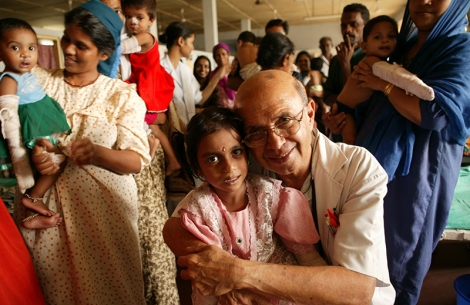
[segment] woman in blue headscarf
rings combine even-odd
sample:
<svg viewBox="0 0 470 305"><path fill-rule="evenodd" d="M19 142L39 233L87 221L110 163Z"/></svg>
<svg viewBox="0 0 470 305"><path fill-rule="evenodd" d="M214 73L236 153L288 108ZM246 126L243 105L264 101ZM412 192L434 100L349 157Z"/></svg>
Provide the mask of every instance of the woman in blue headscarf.
<svg viewBox="0 0 470 305"><path fill-rule="evenodd" d="M398 40L397 50L392 59L415 74L434 90L435 97L434 101L424 101L415 96L407 95L405 91L375 77L367 66L359 64L352 76L363 83L359 86L377 91L368 101L359 106L358 115L360 123L356 144L369 148L389 174L388 193L384 201L385 228L390 276L397 293L396 304L417 304L422 283L431 263L431 256L441 236L446 224L462 158L463 146L470 133L470 55L470 34L465 32L466 17L470 4L470 0L409 0Z"/></svg>
<svg viewBox="0 0 470 305"><path fill-rule="evenodd" d="M33 71L49 95L58 101L64 110L71 129L71 134L58 140L58 146L66 156L67 160L56 183L46 194L44 201L47 206L62 215L64 221L60 226L43 230L20 229L31 255L47 304L111 304L116 305L145 304L143 279L137 223L138 219L137 188L132 174L138 173L150 160L147 136L143 129L144 116L146 112L145 104L132 87L122 81L105 76L97 66L112 56L123 23L113 10L99 1L91 0L65 14L65 28L61 43L65 61L65 69L46 70L36 67ZM32 160L41 174L53 173L57 170L40 146L34 147ZM16 204L16 219L23 219L25 212L23 206Z"/></svg>

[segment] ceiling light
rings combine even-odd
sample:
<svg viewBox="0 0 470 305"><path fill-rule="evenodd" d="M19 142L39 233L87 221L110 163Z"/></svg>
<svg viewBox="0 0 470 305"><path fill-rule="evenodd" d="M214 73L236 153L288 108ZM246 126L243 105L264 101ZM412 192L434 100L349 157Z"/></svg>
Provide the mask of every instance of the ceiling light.
<svg viewBox="0 0 470 305"><path fill-rule="evenodd" d="M337 14L335 15L324 15L314 16L306 17L305 16L304 21L316 21L332 19L340 19L341 17L341 15Z"/></svg>

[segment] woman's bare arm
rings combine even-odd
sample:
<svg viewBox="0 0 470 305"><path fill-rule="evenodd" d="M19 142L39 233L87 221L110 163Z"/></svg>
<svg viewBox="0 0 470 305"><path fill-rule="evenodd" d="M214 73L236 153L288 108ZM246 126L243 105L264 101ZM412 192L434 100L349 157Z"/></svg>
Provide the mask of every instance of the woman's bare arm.
<svg viewBox="0 0 470 305"><path fill-rule="evenodd" d="M121 174L139 173L141 169L141 159L138 153L128 150L114 150L98 145L93 144L90 139L86 138L73 142L71 148L70 156L77 165L81 165L92 164L100 166Z"/></svg>
<svg viewBox="0 0 470 305"><path fill-rule="evenodd" d="M213 92L218 84L218 83L222 77L223 78L226 74L228 70L226 70L230 67L220 67L210 80L209 84L206 87L202 92L202 98L199 104L201 106L206 102Z"/></svg>

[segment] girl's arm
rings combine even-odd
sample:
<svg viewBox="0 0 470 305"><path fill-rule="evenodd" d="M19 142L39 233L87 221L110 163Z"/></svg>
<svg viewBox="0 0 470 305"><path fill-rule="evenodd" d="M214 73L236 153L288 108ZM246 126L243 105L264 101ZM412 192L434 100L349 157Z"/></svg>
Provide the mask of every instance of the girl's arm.
<svg viewBox="0 0 470 305"><path fill-rule="evenodd" d="M12 95L16 95L17 89L17 83L14 79L7 75L5 75L0 81L0 96L5 95L11 94Z"/></svg>
<svg viewBox="0 0 470 305"><path fill-rule="evenodd" d="M103 167L115 172L122 174L127 174L138 173L141 169L141 159L139 154L133 151L127 150L115 150L91 143L91 139L85 138L72 142L70 156L77 165L81 165L92 164Z"/></svg>
<svg viewBox="0 0 470 305"><path fill-rule="evenodd" d="M148 32L143 32L134 35L126 39L122 40L121 44L122 48L122 52L123 54L127 54L141 52L146 52L154 45L155 39L153 35Z"/></svg>

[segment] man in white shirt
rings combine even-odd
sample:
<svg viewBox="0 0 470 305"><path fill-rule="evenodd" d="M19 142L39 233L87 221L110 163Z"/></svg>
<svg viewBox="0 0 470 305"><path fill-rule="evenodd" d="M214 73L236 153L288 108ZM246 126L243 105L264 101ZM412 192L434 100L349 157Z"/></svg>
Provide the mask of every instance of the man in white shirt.
<svg viewBox="0 0 470 305"><path fill-rule="evenodd" d="M303 85L287 73L276 70L261 71L246 80L240 87L235 100L235 110L244 121L246 134L244 141L255 159L261 166L277 175L285 185L302 191L311 204L313 217L318 227L324 257L331 266L287 266L248 261L235 258L219 248L205 245L183 229L178 218L173 217L168 220L163 231L165 240L174 253L179 256L178 265L188 268L181 273L183 278L191 279L194 287L206 295L222 295L228 293L235 304L246 301L244 291L249 290L256 293L275 296L288 301L304 304L343 304L346 299L351 304L394 304L395 293L389 279L384 235L383 214L383 198L386 193L387 175L373 156L365 149L340 143L334 144L314 128L315 103L307 98Z"/></svg>

